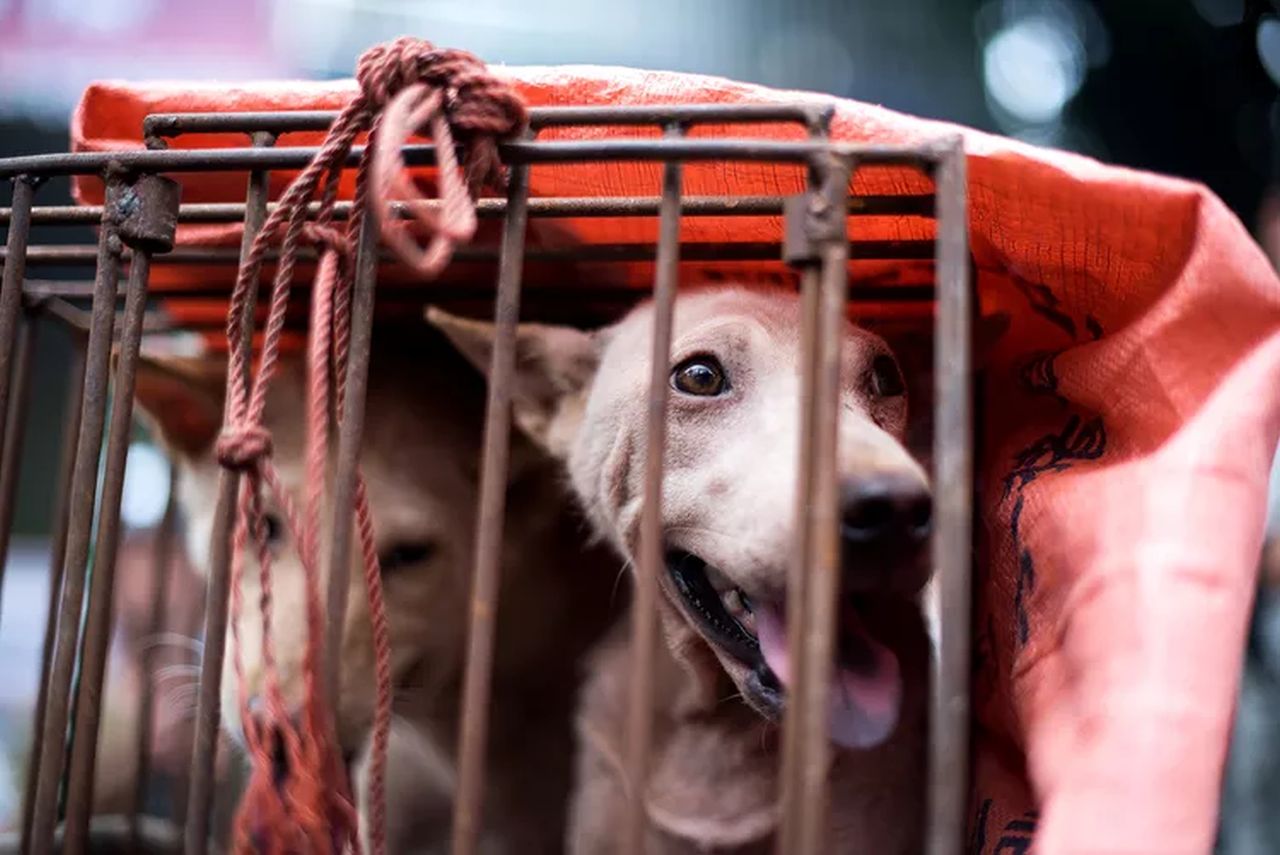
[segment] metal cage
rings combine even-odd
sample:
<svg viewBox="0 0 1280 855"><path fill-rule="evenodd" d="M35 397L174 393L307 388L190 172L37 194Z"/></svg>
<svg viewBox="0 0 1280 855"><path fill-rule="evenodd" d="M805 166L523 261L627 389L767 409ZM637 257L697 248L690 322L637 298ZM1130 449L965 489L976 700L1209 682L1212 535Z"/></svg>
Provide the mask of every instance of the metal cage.
<svg viewBox="0 0 1280 855"><path fill-rule="evenodd" d="M912 147L844 145L826 139L831 111L805 104L788 106L712 105L534 109L528 138L499 147L511 174L508 197L480 199L478 214L503 221L493 312L498 327L486 416L473 603L491 605L496 597L516 325L522 300L564 299L553 288L521 289L524 260L655 260L654 371L649 392L646 497L660 489L667 360L679 261L783 259L798 268L807 322L805 353L799 554L788 585L808 587L794 600L807 610L798 681L786 713L780 851L802 855L822 851L825 780L806 771L826 767L824 682L812 663L829 662L833 645L837 531L835 467L838 321L849 299L935 303L934 611L940 630L931 685L927 841L930 855L960 852L967 792L968 700L972 477L971 301L963 150L957 137ZM0 294L0 549L7 547L15 502L36 327L54 321L78 331L50 570L52 587L20 850L38 854L89 849L95 741L111 622L114 564L121 528L119 509L140 338L172 328L147 294L152 257L163 254L165 263L236 264L237 252L171 247L175 222L243 222L246 248L268 211L268 172L304 166L317 150L274 146L280 133L328 128L333 112L151 115L145 122L146 151L25 156L0 161L0 178L13 183L12 206L0 212L7 234ZM206 852L229 580L230 539L238 474L223 472L208 584L200 694L184 833L188 855ZM473 607L463 700L454 852L474 852L483 778L493 609ZM661 535L657 501L646 501L635 590L634 668L626 758L633 774L643 774L651 739L645 707L651 682ZM350 513L378 273L376 233L366 227L358 249L350 371L335 490L338 514ZM534 164L627 160L662 163L661 185L654 197L530 198L528 175ZM809 167L809 190L798 197L683 197L681 164L696 161L789 163ZM529 217L658 217L656 244L525 252ZM679 220L706 215L784 215L785 231L771 244L680 245ZM163 174L248 170L244 204L182 204ZM869 214L935 217L937 239L925 241L848 241L846 218ZM910 288L849 283L849 258L934 260L934 282ZM931 195L850 196L851 173L877 164L913 168L934 179ZM40 206L35 201L46 178L99 175L108 187L105 206ZM175 829L135 815L124 827L94 835L93 843L160 852L177 847ZM800 124L809 140L790 142L688 137L690 127L764 122ZM660 128L661 138L539 141L543 129L608 125ZM29 245L32 225L100 225L97 245ZM194 132L250 136L247 147L170 151L164 140ZM642 815L636 793L622 834L629 853L641 851ZM350 530L335 525L329 556L346 556ZM434 163L431 145L405 147L407 164ZM158 569L172 546L172 512L157 546ZM45 266L64 271L58 279L28 279L28 270ZM341 626L342 596L329 597L330 626ZM601 291L592 296L625 304L637 294ZM492 259L493 250L462 248L463 259ZM178 291L164 292L167 302L204 295ZM65 740L72 714L80 739ZM248 354L249 335L235 345Z"/></svg>

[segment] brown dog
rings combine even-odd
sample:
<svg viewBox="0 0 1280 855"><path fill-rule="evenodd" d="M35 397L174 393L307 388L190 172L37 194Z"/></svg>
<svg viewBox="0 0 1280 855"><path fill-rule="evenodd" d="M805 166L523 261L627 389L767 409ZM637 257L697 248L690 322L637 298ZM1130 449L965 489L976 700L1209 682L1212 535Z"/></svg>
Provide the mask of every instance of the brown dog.
<svg viewBox="0 0 1280 855"><path fill-rule="evenodd" d="M469 603L484 398L483 378L434 330L418 328L409 336L380 331L372 358L361 460L374 516L390 623L396 715L388 770L388 843L391 852L447 852L459 696ZM610 593L619 562L604 551L584 551L578 519L553 461L522 437L515 437L511 456L495 661L484 845L486 852L560 852L571 776L573 702L584 653L610 621ZM226 363L210 358L150 358L139 367L137 398L144 417L154 425L177 463L188 547L197 567L206 568L219 470L212 449L221 420ZM366 744L374 697L370 627L359 558L353 554L349 605L342 652L339 726L342 748L356 763L357 792L363 802ZM271 617L279 677L287 700L296 706L302 698L303 580L297 553L272 506L274 604ZM305 378L300 363L287 363L274 382L265 419L274 439L274 462L286 487L302 495ZM250 706L263 688L256 562L248 561L240 630ZM222 691L225 727L239 735L239 705L229 646Z"/></svg>
<svg viewBox="0 0 1280 855"><path fill-rule="evenodd" d="M662 514L667 571L662 577L662 619L671 655L660 664L655 705L658 751L646 793L651 830L650 852L770 852L778 818L779 722L792 669L785 628L785 580L794 545L799 426L801 308L796 294L730 288L681 294L676 301ZM926 474L902 445L906 427L906 387L894 357L882 339L848 324L843 336L839 462L842 490L844 563L838 661L831 690L831 737L839 746L832 771L831 852L916 853L921 850L924 702L929 646L917 599L928 577L927 546L931 506ZM638 550L652 310L644 305L610 328L591 334L565 328L524 325L518 335L515 416L520 425L565 465L571 482L597 533L633 562ZM579 711L581 747L569 849L588 855L616 850L626 786L619 761L625 716L628 655L620 633L597 652ZM430 316L478 366L488 365L493 327L432 312Z"/></svg>

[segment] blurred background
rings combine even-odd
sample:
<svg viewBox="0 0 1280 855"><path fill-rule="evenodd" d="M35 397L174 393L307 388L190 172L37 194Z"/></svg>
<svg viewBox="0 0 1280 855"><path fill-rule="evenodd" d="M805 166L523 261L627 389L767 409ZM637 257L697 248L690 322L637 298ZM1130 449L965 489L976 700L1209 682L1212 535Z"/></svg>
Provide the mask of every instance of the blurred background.
<svg viewBox="0 0 1280 855"><path fill-rule="evenodd" d="M1273 257L1280 258L1280 2L1265 0L709 0L225 0L0 0L0 156L66 150L69 114L87 82L105 78L222 80L349 76L359 53L373 43L407 33L473 51L490 62L513 64L589 63L710 73L781 87L817 90L1203 182L1227 202ZM58 330L47 324L37 344L37 364L13 545L6 560L0 642L0 827L20 802L28 720L36 681L47 594L47 550L70 348ZM124 515L132 533L122 554L121 645L147 643L150 534L167 506L167 466L141 434L131 452ZM1248 726L1256 745L1280 745L1280 625L1263 595L1251 682L1263 713ZM1277 777L1278 748L1236 766L1238 790L1246 794ZM173 570L174 609L195 619L200 585L180 562ZM164 706L177 721L191 698L178 655ZM131 686L141 679L117 656L110 678ZM51 187L40 196L45 205L65 201L65 188ZM165 724L154 738L182 740ZM35 240L77 239L65 230Z"/></svg>

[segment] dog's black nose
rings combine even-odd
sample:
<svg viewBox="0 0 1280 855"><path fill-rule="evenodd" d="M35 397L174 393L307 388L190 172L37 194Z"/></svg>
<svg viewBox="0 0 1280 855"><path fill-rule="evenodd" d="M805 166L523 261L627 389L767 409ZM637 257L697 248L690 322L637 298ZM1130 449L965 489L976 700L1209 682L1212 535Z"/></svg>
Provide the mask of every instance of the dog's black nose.
<svg viewBox="0 0 1280 855"><path fill-rule="evenodd" d="M852 480L843 489L842 524L842 539L847 547L911 547L920 545L929 537L932 514L932 503L929 491L918 479L907 475L890 475L886 474Z"/></svg>

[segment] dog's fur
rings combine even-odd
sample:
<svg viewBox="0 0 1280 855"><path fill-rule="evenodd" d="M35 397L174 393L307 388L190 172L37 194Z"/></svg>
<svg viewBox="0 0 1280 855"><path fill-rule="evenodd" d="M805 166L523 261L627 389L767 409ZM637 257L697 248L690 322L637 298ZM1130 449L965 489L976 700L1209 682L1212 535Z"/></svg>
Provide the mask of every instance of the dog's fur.
<svg viewBox="0 0 1280 855"><path fill-rule="evenodd" d="M671 366L696 355L713 354L732 378L732 392L712 399L670 392L662 510L665 549L693 553L753 598L781 598L793 549L799 442L801 305L795 293L727 288L684 292L677 298ZM655 698L656 756L646 794L652 852L771 852L778 821L779 691L770 692L759 675L703 629L668 575L663 573L660 608L668 649L660 658ZM645 304L612 326L592 334L561 327L523 325L518 332L514 411L518 424L562 463L594 529L631 562L638 555L638 527L643 501L645 421L653 314ZM894 604L864 617L874 636L897 654L904 685L896 727L886 741L865 751L837 751L833 765L830 851L912 855L921 851L924 700L929 648L916 597L927 576L922 555L897 564L862 560L863 584L896 592ZM594 655L578 713L580 749L569 849L587 855L616 851L627 786L619 760L626 717L628 654L623 626ZM891 356L883 340L850 324L844 330L838 464L843 485L883 476L925 487L925 473L903 447L906 424L905 394L879 395L870 384L873 358ZM492 326L433 312L429 315L476 365L487 366L495 335Z"/></svg>
<svg viewBox="0 0 1280 855"><path fill-rule="evenodd" d="M396 708L388 780L390 852L446 852L459 693L473 560L484 391L483 378L434 330L420 328L405 336L379 333L372 358L361 460L374 516L390 625ZM597 639L609 620L610 591L619 561L605 552L584 550L581 525L551 459L518 435L511 452L493 688L485 835L485 852L559 852L571 775L572 709L582 653ZM219 469L211 450L221 419L226 362L212 358L144 357L139 371L137 397L143 417L157 430L177 464L180 501L187 523L187 545L197 567L207 568ZM343 751L356 758L357 793L363 794L374 693L370 626L358 549L353 549L348 612L341 655L339 730ZM298 705L302 698L303 582L298 556L282 525L273 563L273 635L279 678L287 703ZM273 384L265 419L274 439L274 462L285 485L299 498L303 488L304 374L300 361L287 361ZM254 699L264 689L256 561L246 560L243 615L239 625L247 693ZM239 734L239 705L229 637L222 689L224 723L232 736Z"/></svg>

